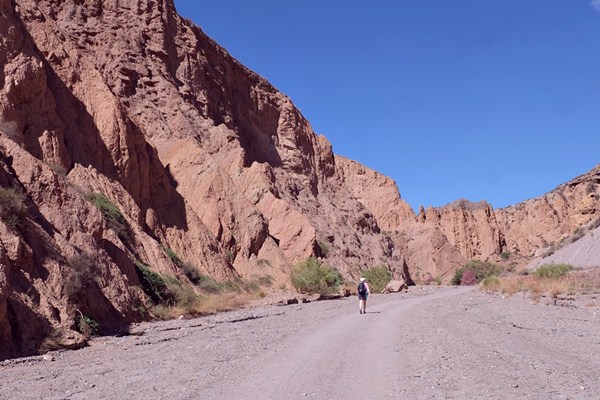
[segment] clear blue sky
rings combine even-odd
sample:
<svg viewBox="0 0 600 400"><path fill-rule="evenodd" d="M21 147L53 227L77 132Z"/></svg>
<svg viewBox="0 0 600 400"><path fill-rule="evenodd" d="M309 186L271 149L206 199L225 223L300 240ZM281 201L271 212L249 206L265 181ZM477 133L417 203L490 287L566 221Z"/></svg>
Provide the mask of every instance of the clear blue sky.
<svg viewBox="0 0 600 400"><path fill-rule="evenodd" d="M370 2L349 0L307 0L296 2L269 0L175 0L179 13L192 20L236 58L287 94L307 117L316 132L325 135L333 145L334 152L360 162L396 180L403 198L413 206L440 206L460 198L489 201L496 208L510 205L545 193L600 163L600 0L375 0Z"/></svg>

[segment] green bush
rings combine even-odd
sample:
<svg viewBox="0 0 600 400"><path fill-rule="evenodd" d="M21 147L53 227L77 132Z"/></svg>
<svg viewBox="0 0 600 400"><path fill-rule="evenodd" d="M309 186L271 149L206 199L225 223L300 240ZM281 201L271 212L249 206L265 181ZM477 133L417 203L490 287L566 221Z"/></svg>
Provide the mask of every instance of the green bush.
<svg viewBox="0 0 600 400"><path fill-rule="evenodd" d="M456 270L455 269L455 273L452 279L451 280L451 284L457 286L461 284L462 276L463 275L465 271L464 267Z"/></svg>
<svg viewBox="0 0 600 400"><path fill-rule="evenodd" d="M27 208L25 204L25 197L23 193L15 189L9 188L4 188L0 187L0 218L12 230L16 229L20 224L27 214Z"/></svg>
<svg viewBox="0 0 600 400"><path fill-rule="evenodd" d="M543 278L557 278L566 275L570 271L574 269L573 265L565 264L544 264L538 268L535 272L536 275Z"/></svg>
<svg viewBox="0 0 600 400"><path fill-rule="evenodd" d="M160 303L167 304L172 304L176 298L169 289L165 280L160 274L150 270L150 268L144 264L136 260L135 265L137 274L141 284L142 289L155 305Z"/></svg>
<svg viewBox="0 0 600 400"><path fill-rule="evenodd" d="M92 193L88 195L88 200L96 207L100 210L109 228L114 231L121 240L129 240L129 225L117 206L113 203L105 196L99 193Z"/></svg>
<svg viewBox="0 0 600 400"><path fill-rule="evenodd" d="M511 253L507 251L500 253L500 257L504 260L508 260L510 258L511 254Z"/></svg>
<svg viewBox="0 0 600 400"><path fill-rule="evenodd" d="M382 292L385 287L390 281L392 277L390 272L385 265L380 265L382 266L377 266L363 272L363 276L366 280L368 282L369 288L372 293L378 293Z"/></svg>
<svg viewBox="0 0 600 400"><path fill-rule="evenodd" d="M77 327L79 332L87 338L89 338L98 333L100 329L99 325L93 318L86 316L80 312L77 319Z"/></svg>
<svg viewBox="0 0 600 400"><path fill-rule="evenodd" d="M295 288L301 293L318 293L323 294L336 292L339 286L342 282L342 278L338 271L331 267L324 265L316 259L312 257L298 264L293 269L291 275L291 281Z"/></svg>

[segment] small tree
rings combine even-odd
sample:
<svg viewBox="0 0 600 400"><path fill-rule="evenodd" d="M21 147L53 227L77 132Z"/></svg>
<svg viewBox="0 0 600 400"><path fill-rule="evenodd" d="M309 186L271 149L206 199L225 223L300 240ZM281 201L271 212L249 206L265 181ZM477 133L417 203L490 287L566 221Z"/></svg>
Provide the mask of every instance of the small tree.
<svg viewBox="0 0 600 400"><path fill-rule="evenodd" d="M323 294L336 292L339 286L342 282L342 278L338 271L331 267L324 264L312 257L298 264L292 269L291 279L293 286L301 293L318 293Z"/></svg>
<svg viewBox="0 0 600 400"><path fill-rule="evenodd" d="M372 293L380 293L390 281L392 277L391 273L385 265L380 265L382 266L377 266L365 271L362 276L367 280L370 289Z"/></svg>

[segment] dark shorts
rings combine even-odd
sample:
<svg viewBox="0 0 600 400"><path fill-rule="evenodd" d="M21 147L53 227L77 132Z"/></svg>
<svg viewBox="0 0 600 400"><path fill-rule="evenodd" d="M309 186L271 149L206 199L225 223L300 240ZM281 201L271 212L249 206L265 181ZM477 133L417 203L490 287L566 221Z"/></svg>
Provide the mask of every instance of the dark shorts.
<svg viewBox="0 0 600 400"><path fill-rule="evenodd" d="M368 294L362 295L359 294L358 296L359 300L367 300Z"/></svg>

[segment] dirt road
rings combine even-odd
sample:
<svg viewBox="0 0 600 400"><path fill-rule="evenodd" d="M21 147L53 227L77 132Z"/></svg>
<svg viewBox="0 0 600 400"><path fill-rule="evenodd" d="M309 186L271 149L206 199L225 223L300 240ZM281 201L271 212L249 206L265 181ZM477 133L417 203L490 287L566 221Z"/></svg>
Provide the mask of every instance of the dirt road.
<svg viewBox="0 0 600 400"><path fill-rule="evenodd" d="M581 309L538 305L520 297L510 298L481 294L474 288L448 288L426 287L405 294L371 296L367 315L359 315L355 298L281 307L268 306L205 318L140 325L136 329L145 333L141 336L99 338L85 350L55 354L52 362L36 358L0 365L0 399L305 399L544 399L600 399L600 329L597 306L591 303Z"/></svg>

